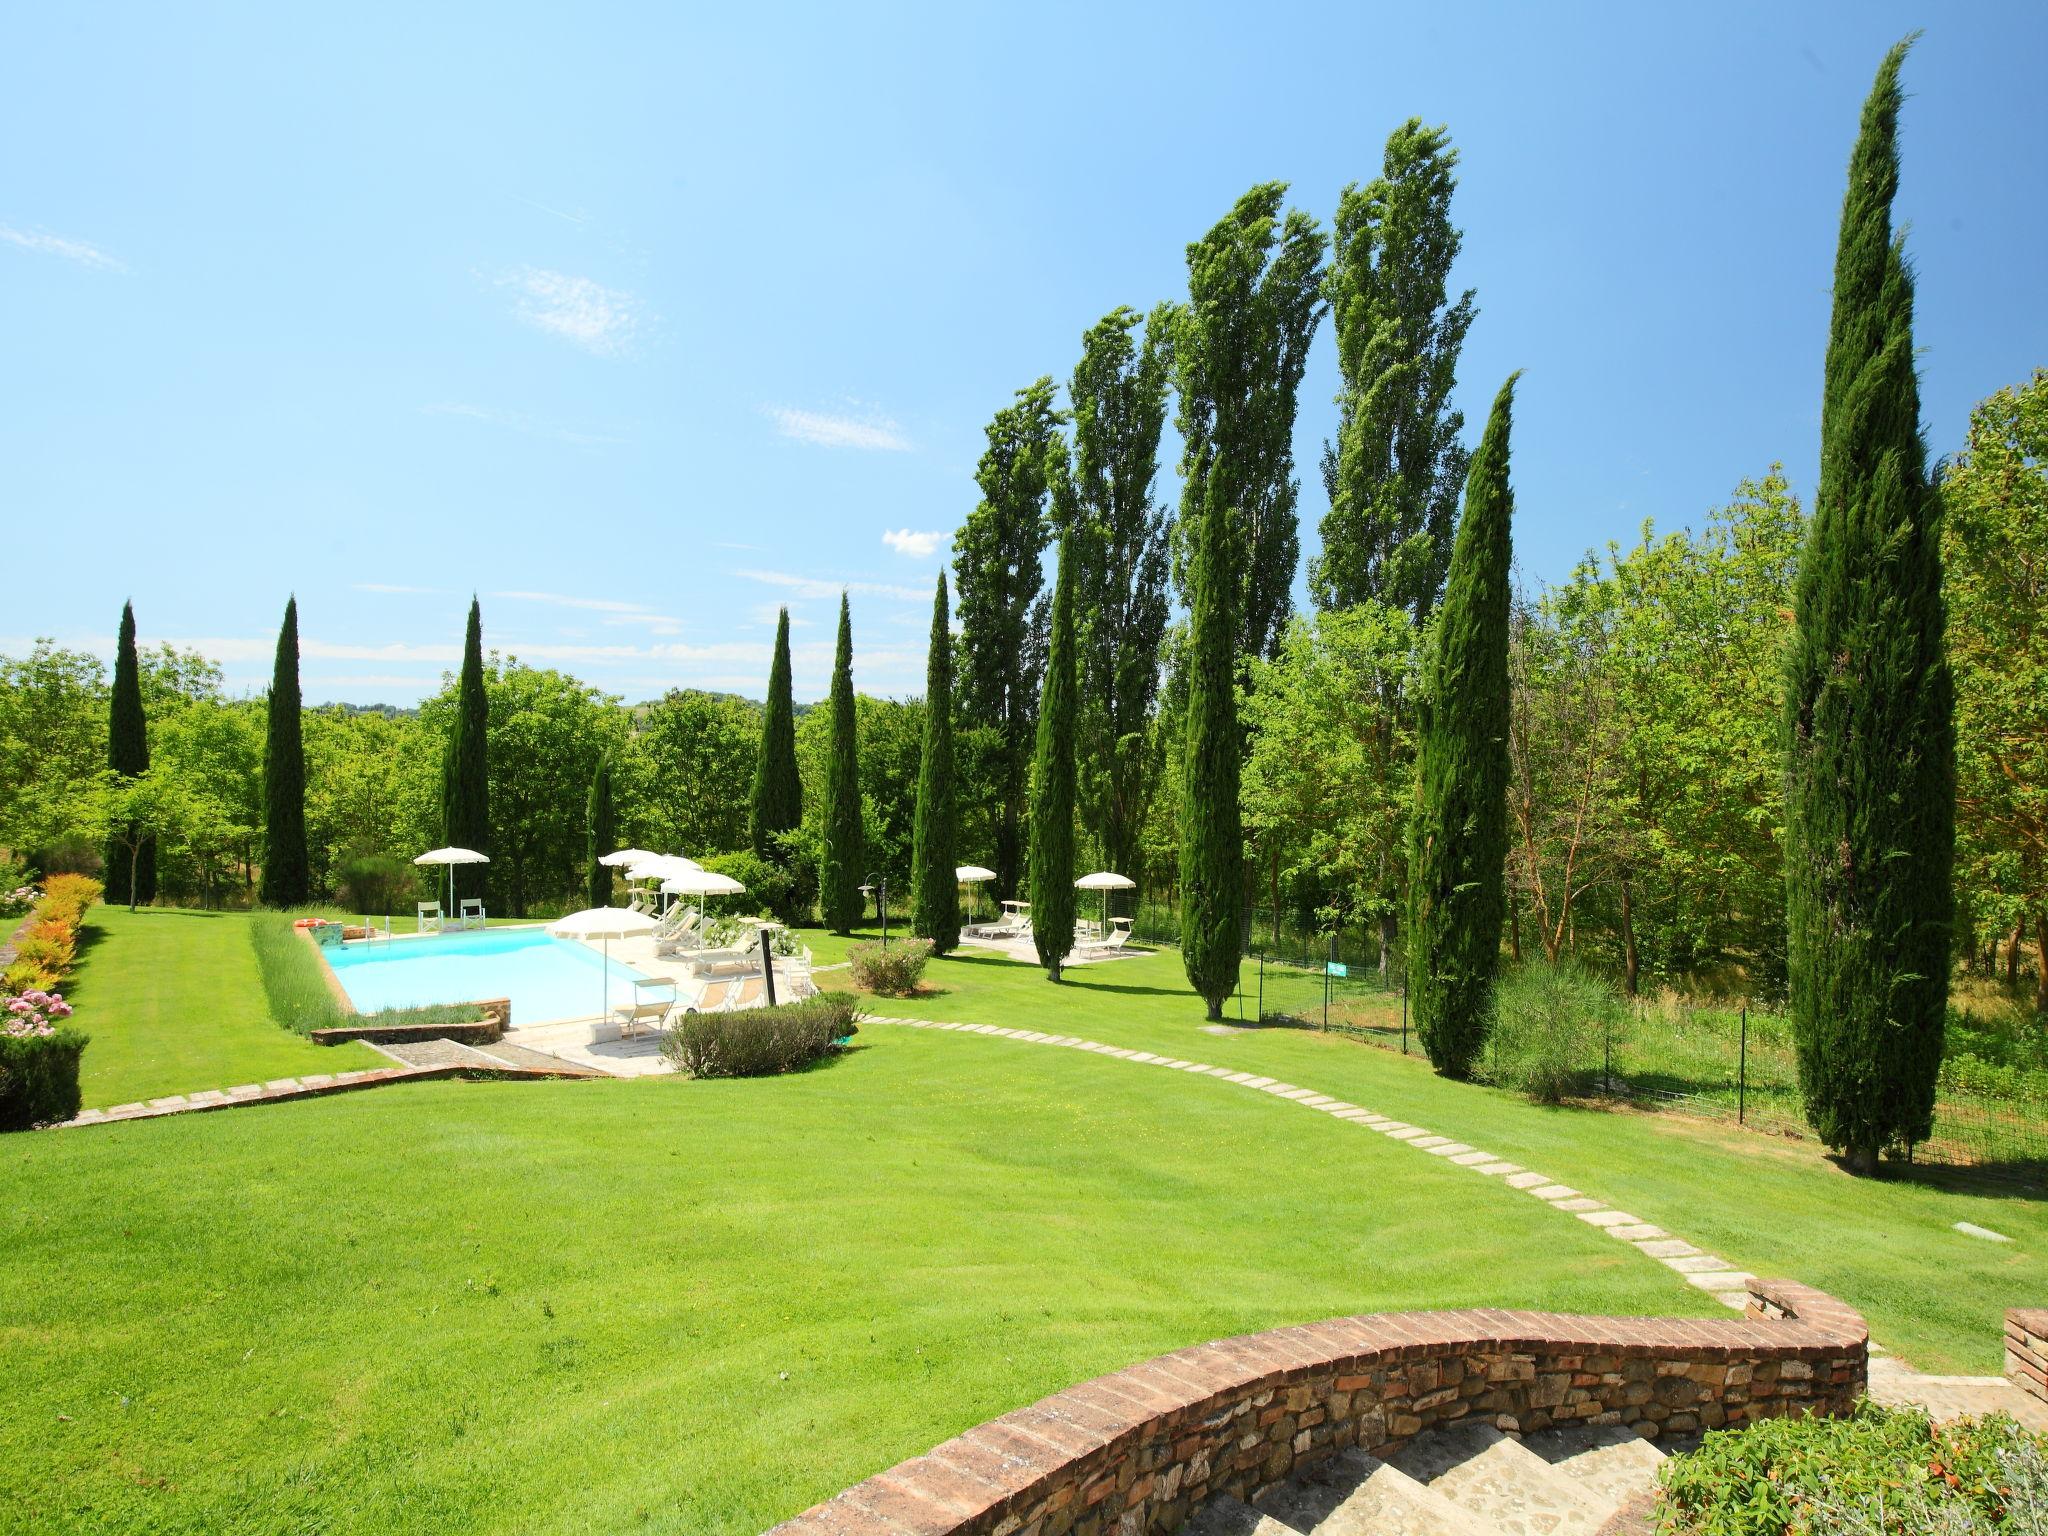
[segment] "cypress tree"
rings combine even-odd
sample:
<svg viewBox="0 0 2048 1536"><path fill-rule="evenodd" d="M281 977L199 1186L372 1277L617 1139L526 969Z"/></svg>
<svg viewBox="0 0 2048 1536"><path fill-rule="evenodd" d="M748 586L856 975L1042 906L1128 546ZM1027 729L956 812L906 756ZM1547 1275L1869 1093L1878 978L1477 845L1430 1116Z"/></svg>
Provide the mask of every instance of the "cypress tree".
<svg viewBox="0 0 2048 1536"><path fill-rule="evenodd" d="M1842 212L1825 371L1819 491L1795 589L1795 626L1786 664L1788 994L1806 1111L1817 1134L1855 1172L1875 1172L1880 1150L1928 1136L1943 1044L1950 960L1955 783L1952 679L1945 659L1939 504L1925 469L1912 338L1913 284L1890 214L1898 179L1899 73L1910 37L1887 54L1865 105Z"/></svg>
<svg viewBox="0 0 2048 1536"><path fill-rule="evenodd" d="M1236 985L1242 945L1243 851L1240 816L1241 740L1236 707L1236 598L1239 576L1235 568L1230 509L1223 495L1221 477L1210 477L1204 510L1192 519L1191 614L1186 656L1187 688L1179 874L1182 891L1182 955L1189 983L1205 1001L1208 1019L1217 1020Z"/></svg>
<svg viewBox="0 0 2048 1536"><path fill-rule="evenodd" d="M479 602L473 598L467 625L464 653L458 685L455 718L444 765L444 834L447 845L488 853L491 840L488 792L488 703L484 679ZM456 901L466 894L482 899L486 888L485 865L463 865L454 870L453 893Z"/></svg>
<svg viewBox="0 0 2048 1536"><path fill-rule="evenodd" d="M148 771L150 760L146 719L142 697L132 603L124 603L119 629L109 720L109 768L124 781ZM149 904L156 893L155 841L147 838L133 855L122 838L110 838L105 853L105 899L110 903Z"/></svg>
<svg viewBox="0 0 2048 1536"><path fill-rule="evenodd" d="M830 742L825 790L824 833L819 859L820 909L824 924L836 934L846 935L862 914L861 878L865 859L861 795L858 765L857 718L852 678L850 605L843 592L830 694Z"/></svg>
<svg viewBox="0 0 2048 1536"><path fill-rule="evenodd" d="M953 759L951 638L947 582L943 571L937 577L927 669L926 715L913 830L913 933L932 942L935 953L944 954L958 946L961 924L956 863L957 810Z"/></svg>
<svg viewBox="0 0 2048 1536"><path fill-rule="evenodd" d="M264 859L259 886L259 900L269 907L303 906L311 897L305 814L305 764L303 748L297 612L295 597L289 598L277 642L272 683L267 706L267 728L264 767Z"/></svg>
<svg viewBox="0 0 2048 1536"><path fill-rule="evenodd" d="M1074 616L1077 559L1063 537L1055 586L1045 677L1038 718L1032 774L1029 865L1034 945L1052 982L1060 981L1062 965L1073 944L1076 900L1074 830L1076 786L1075 739L1077 707L1077 663Z"/></svg>
<svg viewBox="0 0 2048 1536"><path fill-rule="evenodd" d="M592 908L609 906L612 884L611 869L598 861L611 850L616 838L616 816L613 783L613 767L611 751L607 750L601 754L594 772L586 803L587 853L587 905Z"/></svg>
<svg viewBox="0 0 2048 1536"><path fill-rule="evenodd" d="M1418 795L1411 831L1410 991L1420 1040L1435 1067L1447 1076L1465 1078L1484 1043L1505 913L1506 805L1510 703L1508 659L1513 497L1509 480L1513 374L1497 395L1470 468L1438 620L1425 657L1417 725Z"/></svg>
<svg viewBox="0 0 2048 1536"><path fill-rule="evenodd" d="M797 829L802 819L802 784L796 754L791 675L788 610L780 610L751 799L749 825L751 844L756 855L786 868L788 853L776 840L776 835Z"/></svg>

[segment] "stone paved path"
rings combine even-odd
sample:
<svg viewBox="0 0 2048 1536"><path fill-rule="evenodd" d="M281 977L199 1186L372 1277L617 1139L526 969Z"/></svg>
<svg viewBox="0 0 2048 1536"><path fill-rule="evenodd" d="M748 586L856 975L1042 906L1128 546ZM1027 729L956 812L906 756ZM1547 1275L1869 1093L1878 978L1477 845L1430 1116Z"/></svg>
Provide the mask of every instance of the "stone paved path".
<svg viewBox="0 0 2048 1536"><path fill-rule="evenodd" d="M1289 1102L1374 1133L1540 1201L1628 1245L1736 1311L1745 1310L1750 1272L1663 1229L1540 1173L1419 1125L1404 1123L1355 1104L1265 1076L1068 1036L994 1026L863 1014L861 1022L964 1033L1065 1048L1195 1076L1208 1076ZM1939 1418L2001 1410L2029 1425L2048 1430L2048 1407L1997 1377L1927 1377L1886 1356L1872 1340L1871 1394L1881 1401L1921 1403Z"/></svg>

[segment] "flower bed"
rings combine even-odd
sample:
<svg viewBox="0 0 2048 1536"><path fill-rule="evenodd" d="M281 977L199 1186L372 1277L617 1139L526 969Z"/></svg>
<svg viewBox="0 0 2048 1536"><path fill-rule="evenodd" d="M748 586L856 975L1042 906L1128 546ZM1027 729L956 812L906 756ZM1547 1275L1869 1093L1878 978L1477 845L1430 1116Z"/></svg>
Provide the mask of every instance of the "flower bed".
<svg viewBox="0 0 2048 1536"><path fill-rule="evenodd" d="M73 1011L60 994L33 988L10 999L0 1010L0 1131L22 1130L72 1119L80 1108L79 1062L88 1037L62 1025Z"/></svg>
<svg viewBox="0 0 2048 1536"><path fill-rule="evenodd" d="M68 977L76 959L78 935L86 912L103 892L99 882L78 874L51 875L32 909L32 920L24 937L15 944L15 958L0 976L0 996L12 997L31 992L48 992L60 986Z"/></svg>

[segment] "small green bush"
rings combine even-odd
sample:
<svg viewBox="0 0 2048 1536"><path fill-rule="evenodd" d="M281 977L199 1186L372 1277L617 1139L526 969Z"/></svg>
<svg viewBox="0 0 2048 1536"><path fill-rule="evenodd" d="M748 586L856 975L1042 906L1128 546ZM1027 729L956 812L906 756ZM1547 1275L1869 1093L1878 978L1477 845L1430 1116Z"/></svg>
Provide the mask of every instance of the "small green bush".
<svg viewBox="0 0 2048 1536"><path fill-rule="evenodd" d="M925 965L931 956L933 946L928 939L908 939L893 942L887 946L875 941L864 941L848 946L847 955L853 981L861 991L890 996L908 996L916 992Z"/></svg>
<svg viewBox="0 0 2048 1536"><path fill-rule="evenodd" d="M1660 1468L1661 1495L1655 1525L1662 1536L1928 1536L2037 1536L2048 1531L2048 1437L2032 1434L2002 1414L1936 1427L1921 1409L1888 1409L1865 1401L1849 1419L1772 1417L1738 1430L1709 1433L1697 1450L1673 1457Z"/></svg>
<svg viewBox="0 0 2048 1536"><path fill-rule="evenodd" d="M748 899L781 923L794 924L804 916L798 909L797 879L790 871L747 850L708 857L704 862L706 868L731 877L746 886Z"/></svg>
<svg viewBox="0 0 2048 1536"><path fill-rule="evenodd" d="M855 999L848 993L828 992L778 1007L707 1013L687 1012L664 1033L661 1048L664 1056L682 1072L694 1078L766 1076L797 1070L837 1050L839 1043L857 1032Z"/></svg>
<svg viewBox="0 0 2048 1536"><path fill-rule="evenodd" d="M11 1035L0 1031L0 1132L23 1130L73 1119L82 1103L79 1081L80 1059L90 1037L69 1028L60 1028L50 1034Z"/></svg>
<svg viewBox="0 0 2048 1536"><path fill-rule="evenodd" d="M1554 966L1535 961L1504 973L1494 988L1490 1036L1483 1062L1488 1080L1545 1103L1557 1103L1600 1069L1606 1036L1611 1029L1619 1040L1624 1016L1620 1001L1606 981L1570 963Z"/></svg>

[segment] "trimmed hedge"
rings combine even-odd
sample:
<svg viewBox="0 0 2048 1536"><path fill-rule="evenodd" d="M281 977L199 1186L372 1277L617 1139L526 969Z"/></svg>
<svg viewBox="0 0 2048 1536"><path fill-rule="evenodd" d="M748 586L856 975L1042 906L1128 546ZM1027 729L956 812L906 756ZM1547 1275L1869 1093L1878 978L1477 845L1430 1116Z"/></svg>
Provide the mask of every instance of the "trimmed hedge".
<svg viewBox="0 0 2048 1536"><path fill-rule="evenodd" d="M821 993L799 1002L768 1008L708 1013L687 1012L663 1034L662 1054L682 1072L694 1078L767 1076L797 1070L836 1051L844 1040L857 1032L855 999L848 993Z"/></svg>
<svg viewBox="0 0 2048 1536"><path fill-rule="evenodd" d="M873 940L850 944L847 953L852 979L861 991L892 996L908 996L916 993L925 964L933 953L932 941L924 939L907 939L885 946Z"/></svg>
<svg viewBox="0 0 2048 1536"><path fill-rule="evenodd" d="M1664 1536L1871 1536L1878 1532L1971 1536L1978 1532L2037 1533L2048 1527L2048 1438L2027 1431L2003 1414L1936 1426L1922 1409L1890 1409L1865 1401L1849 1419L1771 1417L1735 1431L1710 1432L1697 1450L1670 1458L1661 1468L1656 1530Z"/></svg>
<svg viewBox="0 0 2048 1536"><path fill-rule="evenodd" d="M77 1115L82 1102L79 1080L80 1058L90 1037L66 1027L48 1035L16 1036L0 1033L0 1132L23 1130L69 1120Z"/></svg>

